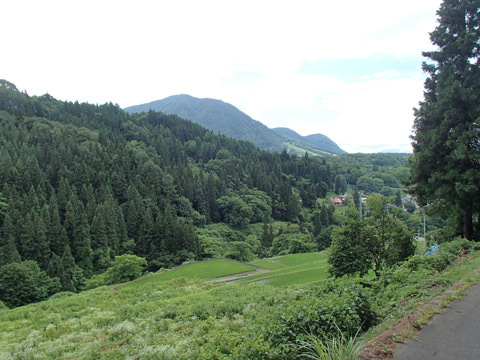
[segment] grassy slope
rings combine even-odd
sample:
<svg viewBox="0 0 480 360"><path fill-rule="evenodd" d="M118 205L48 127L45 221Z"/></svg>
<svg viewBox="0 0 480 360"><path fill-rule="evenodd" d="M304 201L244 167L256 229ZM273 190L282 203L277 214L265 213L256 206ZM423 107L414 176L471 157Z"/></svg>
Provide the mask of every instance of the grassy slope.
<svg viewBox="0 0 480 360"><path fill-rule="evenodd" d="M399 303L391 304L391 308L382 310L388 312L387 315L378 326L371 328L364 336L365 341L370 341L383 332L389 330L403 318L417 311L422 306L440 294L451 285L459 281L471 284L479 281L480 257L480 251L475 251L468 256L455 263L445 271L440 273L434 273L430 276L424 279L412 279L411 284L405 285L402 291L407 294L413 289L416 296L412 296ZM404 336L408 337L414 334L399 334L399 338ZM423 249L423 243L421 248Z"/></svg>
<svg viewBox="0 0 480 360"><path fill-rule="evenodd" d="M89 359L137 357L144 359L155 358L199 358L199 352L206 350L202 343L219 332L240 333L248 320L265 311L267 304L284 290L285 285L298 284L318 280L326 275L326 254L297 254L254 261L254 265L270 267L271 271L258 277L263 283L243 283L224 286L203 281L253 270L254 266L223 260L215 260L191 264L114 287L103 287L78 294L59 298L10 310L0 311L0 359L38 358ZM271 283L274 287L264 283Z"/></svg>
<svg viewBox="0 0 480 360"><path fill-rule="evenodd" d="M261 313L272 311L269 307L289 291L284 285L315 281L326 275L326 268L319 265L326 260L326 254L301 254L256 261L257 265L275 264L267 279L261 283L239 283L226 286L190 278L196 274L208 280L217 276L231 274L235 267L239 272L252 267L222 260L190 265L114 288L103 287L71 296L59 298L10 310L0 310L0 359L121 359L130 358L153 359L222 358L241 336ZM424 286L426 293L420 296L418 302L442 290L441 284L447 285L461 278L480 265L480 251L458 265L435 277L435 287L431 289ZM392 311L392 317L385 319L387 324L419 304L412 299L406 305ZM225 339L230 339L232 343L225 343Z"/></svg>
<svg viewBox="0 0 480 360"><path fill-rule="evenodd" d="M116 287L103 287L70 296L55 299L10 310L0 311L0 359L45 359L60 358L64 359L139 358L143 359L172 358L198 358L201 343L210 333L242 331L245 319L258 313L254 309L265 304L265 300L282 290L259 284L216 286L203 280L251 270L255 267L224 260L215 260L185 266Z"/></svg>
<svg viewBox="0 0 480 360"><path fill-rule="evenodd" d="M257 307L257 303L263 304L265 297L272 296L277 292L273 287L250 284L242 286L220 286L216 287L199 280L178 280L150 284L133 288L127 287L120 287L114 291L104 287L69 297L44 302L6 311L0 312L0 359L52 359L56 358L69 359L111 359L128 357L145 359L170 358L197 358L201 343L212 331L242 331L245 317Z"/></svg>

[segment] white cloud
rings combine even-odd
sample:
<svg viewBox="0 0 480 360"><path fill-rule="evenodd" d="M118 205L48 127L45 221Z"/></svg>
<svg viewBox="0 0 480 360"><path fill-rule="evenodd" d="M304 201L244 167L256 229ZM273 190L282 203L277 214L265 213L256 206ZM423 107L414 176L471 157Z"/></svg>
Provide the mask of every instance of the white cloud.
<svg viewBox="0 0 480 360"><path fill-rule="evenodd" d="M0 59L1 77L13 82L20 88L37 95L48 92L60 99L98 103L112 101L124 107L154 100L178 93L188 93L194 96L218 98L231 103L268 126L288 126L302 134L322 132L347 150L354 151L385 144L391 147L408 146L410 130L413 119L411 109L420 100L423 86L421 75L384 73L352 81L344 77L298 73L301 66L307 61L366 58L379 54L399 58L416 56L430 48L428 33L435 27L435 14L441 0L409 0L394 2L379 0L330 2L324 1L192 1L181 0L155 1L30 1L20 0L3 3L4 18L0 24L3 48L9 50Z"/></svg>

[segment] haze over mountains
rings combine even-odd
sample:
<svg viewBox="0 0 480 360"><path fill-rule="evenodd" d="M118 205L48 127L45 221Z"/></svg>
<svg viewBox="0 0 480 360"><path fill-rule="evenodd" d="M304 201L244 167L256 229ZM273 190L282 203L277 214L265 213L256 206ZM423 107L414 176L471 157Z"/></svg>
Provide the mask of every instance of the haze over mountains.
<svg viewBox="0 0 480 360"><path fill-rule="evenodd" d="M329 155L346 153L334 142L326 136L321 134L310 135L305 137L288 128L279 128L271 129L260 122L255 120L232 105L216 99L201 99L185 94L168 97L164 99L125 108L124 110L130 113L145 112L151 110L158 111L168 114L173 114L199 124L208 129L236 139L246 140L263 149L271 151L282 151L286 149L290 152L304 155L305 151L318 155Z"/></svg>

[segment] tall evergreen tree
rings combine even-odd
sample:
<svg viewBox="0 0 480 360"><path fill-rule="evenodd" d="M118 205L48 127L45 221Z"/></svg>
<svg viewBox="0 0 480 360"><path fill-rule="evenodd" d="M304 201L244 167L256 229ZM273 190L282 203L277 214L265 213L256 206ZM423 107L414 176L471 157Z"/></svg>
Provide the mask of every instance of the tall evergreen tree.
<svg viewBox="0 0 480 360"><path fill-rule="evenodd" d="M269 221L265 218L263 223L261 240L261 244L264 252L267 254L270 247L271 247L274 237L272 224L268 222Z"/></svg>
<svg viewBox="0 0 480 360"><path fill-rule="evenodd" d="M92 255L93 253L91 245L91 240L89 232L89 226L87 218L86 213L82 211L79 211L77 217L76 225L73 234L71 245L71 251L73 256L75 260L76 265L81 268L84 274L88 276L92 274Z"/></svg>
<svg viewBox="0 0 480 360"><path fill-rule="evenodd" d="M47 268L50 257L50 253L48 245L46 241L46 230L43 221L39 215L32 212L27 214L22 228L21 241L21 253L22 259L31 260L35 260L43 269Z"/></svg>
<svg viewBox="0 0 480 360"><path fill-rule="evenodd" d="M15 241L14 228L13 221L8 212L4 219L2 231L0 231L0 266L13 262L20 262L21 258L16 246Z"/></svg>
<svg viewBox="0 0 480 360"><path fill-rule="evenodd" d="M33 216L33 223L35 235L35 247L34 247L36 254L35 259L39 265L43 270L47 269L48 264L51 254L47 238L47 230L45 225L41 216L38 213Z"/></svg>
<svg viewBox="0 0 480 360"><path fill-rule="evenodd" d="M68 243L68 237L65 229L61 223L60 214L58 210L58 206L54 194L50 198L49 206L50 218L50 222L48 226L47 232L51 251L59 256L63 253L65 245Z"/></svg>
<svg viewBox="0 0 480 360"><path fill-rule="evenodd" d="M154 249L154 237L155 233L154 222L153 216L150 208L147 208L145 212L144 218L140 228L140 235L136 243L136 253L138 256L150 259L149 256L153 255Z"/></svg>
<svg viewBox="0 0 480 360"><path fill-rule="evenodd" d="M422 66L428 76L425 82L424 99L415 113L413 143L414 155L411 161L410 183L421 205L430 204L445 216L461 214L463 226L459 226L461 234L469 239L473 239L473 220L480 212L480 132L478 124L480 116L480 0L445 0L438 11L438 26L430 35L432 43L437 46L436 50L422 53L428 60Z"/></svg>
<svg viewBox="0 0 480 360"><path fill-rule="evenodd" d="M63 267L63 271L60 275L60 280L63 291L72 291L72 292L76 291L76 284L75 271L76 265L69 246L67 244L61 258L61 262Z"/></svg>
<svg viewBox="0 0 480 360"><path fill-rule="evenodd" d="M111 252L109 246L110 239L109 236L113 233L107 226L112 223L109 218L109 211L104 204L100 204L97 208L91 227L91 233L92 245L94 249L94 256L93 260L94 270L105 270L110 264L111 258L110 254Z"/></svg>

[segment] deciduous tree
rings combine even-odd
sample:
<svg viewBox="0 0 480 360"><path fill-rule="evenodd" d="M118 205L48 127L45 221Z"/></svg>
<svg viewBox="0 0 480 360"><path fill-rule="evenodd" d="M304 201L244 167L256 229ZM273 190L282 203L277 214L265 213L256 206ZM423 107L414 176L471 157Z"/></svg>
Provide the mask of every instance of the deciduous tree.
<svg viewBox="0 0 480 360"><path fill-rule="evenodd" d="M330 271L335 277L356 274L365 275L369 270L373 270L378 278L382 266L389 266L405 259L414 253L413 236L404 223L397 218L397 208L392 205L393 197L389 198L377 194L367 198L368 216L362 219L354 207L346 209L346 224L333 231L332 244L329 257Z"/></svg>

